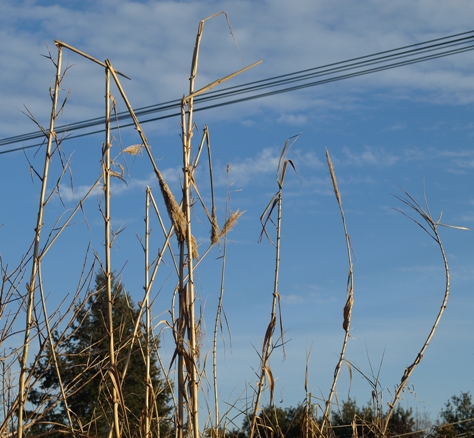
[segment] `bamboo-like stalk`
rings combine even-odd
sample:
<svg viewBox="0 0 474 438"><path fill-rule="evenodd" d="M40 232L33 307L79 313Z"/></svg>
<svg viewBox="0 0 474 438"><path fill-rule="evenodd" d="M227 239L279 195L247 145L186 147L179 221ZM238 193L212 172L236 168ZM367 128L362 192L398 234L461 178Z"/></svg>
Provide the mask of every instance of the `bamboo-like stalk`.
<svg viewBox="0 0 474 438"><path fill-rule="evenodd" d="M428 346L431 341L438 326L440 320L446 308L450 292L450 272L447 257L440 237L438 231L438 226L444 226L457 229L466 230L466 228L446 225L440 223L441 217L435 222L431 216L429 209L423 209L419 203L405 191L404 192L407 198L396 197L413 210L426 222L426 227L403 212L402 213L409 218L426 231L429 236L435 241L439 248L445 271L445 289L441 305L432 327L423 345L417 355L413 363L405 369L400 382L396 389L392 402L388 403L389 409L385 417L382 429L383 436L386 436L390 420L392 415L410 376L416 367L421 361Z"/></svg>
<svg viewBox="0 0 474 438"><path fill-rule="evenodd" d="M186 227L185 218L182 210L178 205L172 193L157 166L147 139L134 112L132 107L125 93L118 77L112 65L109 60L104 61L109 68L117 87L125 103L135 125L136 130L139 134L143 144L158 180L163 198L168 211L168 214L174 226L178 241L184 241L186 232L184 227Z"/></svg>
<svg viewBox="0 0 474 438"><path fill-rule="evenodd" d="M352 250L346 222L345 215L342 205L342 199L338 187L335 173L328 149L326 149L326 156L335 195L339 208L342 220L345 237L346 247L349 267L348 272L348 276L346 288L346 303L343 312L343 328L345 332L342 346L338 361L334 372L334 376L331 388L327 399L325 403L325 409L321 425L321 431L323 432L326 425L330 420L331 402L336 390L337 383L347 347L348 340L350 336L350 325L352 313L352 308L354 301L354 284L353 273Z"/></svg>
<svg viewBox="0 0 474 438"><path fill-rule="evenodd" d="M181 327L178 328L178 347L178 438L182 438L184 419L185 381L184 374L184 335L183 330L186 325L189 345L188 365L187 376L190 402L188 406L190 421L188 425L194 438L199 438L198 399L198 391L196 355L196 328L195 324L193 250L193 242L191 229L190 193L192 174L191 161L190 157L192 145L191 141L193 134L193 94L198 65L198 59L203 27L206 20L201 20L198 27L192 61L189 82L189 94L188 98L183 97L181 105L181 116L183 159L183 197L182 210L184 214L186 225L185 241L180 241L179 284L179 322ZM187 248L187 261L185 257L185 244ZM187 283L183 280L187 273Z"/></svg>
<svg viewBox="0 0 474 438"><path fill-rule="evenodd" d="M146 308L145 304L150 300L149 296L158 271L158 269L164 256L167 247L169 249L174 262L174 256L170 245L170 241L173 231L173 227L166 233L162 219L150 188L147 188L149 200L153 205L158 217L164 233L165 233L165 241L162 249L159 253L158 258L155 260L151 276L148 274L148 281L145 288L145 295L143 300L139 305L138 315L142 316L145 310L146 313ZM135 342L138 338L138 332L140 324L140 317L135 322L134 330L131 338L131 342L128 354L123 367L121 379L122 385L125 379L130 361L133 347Z"/></svg>
<svg viewBox="0 0 474 438"><path fill-rule="evenodd" d="M27 303L26 322L22 355L20 363L20 367L18 405L18 425L17 434L18 438L23 438L24 432L23 415L27 398L27 393L25 387L30 340L30 334L33 323L33 311L35 292L37 281L37 277L40 261L39 257L40 251L40 242L43 219L46 192L51 158L51 151L53 140L55 137L54 127L57 114L56 113L61 76L62 56L62 50L58 46L58 55L56 63L56 73L54 91L48 136L48 140L46 148L39 205L35 233L35 240L33 252L32 266L29 284L27 286Z"/></svg>
<svg viewBox="0 0 474 438"><path fill-rule="evenodd" d="M179 299L178 321L176 327L176 347L178 352L177 375L178 384L177 393L177 397L178 401L176 417L177 438L183 438L184 426L184 405L186 398L186 393L184 369L184 359L183 355L184 351L184 342L185 330L184 323L186 304L185 300L186 296L186 292L184 290L184 242L180 242L179 277L179 285L178 289Z"/></svg>
<svg viewBox="0 0 474 438"><path fill-rule="evenodd" d="M249 438L253 438L256 428L261 396L263 392L265 376L269 382L270 392L270 407L273 403L274 381L269 364L269 360L274 347L273 342L273 336L277 320L277 306L280 301L280 296L278 290L280 266L281 236L282 211L283 193L283 186L287 167L289 163L295 169L292 161L286 158L289 151L292 146L299 137L299 135L287 139L282 149L279 160L276 176L277 183L279 189L270 201L260 219L262 226L261 238L264 234L268 236L266 229L266 225L270 219L274 208L277 206L277 210L275 258L275 268L270 321L267 328L263 342L261 360L259 379L257 383L255 399L249 434ZM282 345L284 346L283 331L281 313L280 308L280 324Z"/></svg>
<svg viewBox="0 0 474 438"><path fill-rule="evenodd" d="M199 432L198 421L198 387L196 363L194 359L197 352L195 335L196 328L194 312L193 265L193 258L198 256L194 237L192 236L190 222L190 191L192 184L192 171L190 167L190 157L193 122L192 116L193 106L194 81L196 77L199 48L204 22L210 17L200 22L197 34L190 79L190 98L183 98L182 107L182 127L184 180L182 209L180 211L174 198L158 168L152 155L150 147L110 61L106 60L105 63L109 68L117 86L130 113L160 184L160 188L167 206L169 215L173 223L180 247L179 291L180 295L180 311L176 331L178 362L178 390L177 437L182 438L184 419L185 382L183 354L186 354L191 370L187 371L188 385L190 393L188 408L191 412L191 421L190 428L196 438ZM184 332L187 328L189 352L184 349ZM233 74L211 84L212 87L236 75ZM185 260L184 247L186 242L188 254L188 261ZM247 70L246 68L236 73ZM204 92L203 88L198 92ZM187 264L185 273L185 261Z"/></svg>
<svg viewBox="0 0 474 438"><path fill-rule="evenodd" d="M70 45L58 40L55 40L55 45L59 48L64 47L71 51L80 55L91 61L100 65L104 68L108 66L103 62L89 55ZM122 73L118 71L116 71L117 74L125 78L130 80L130 78Z"/></svg>
<svg viewBox="0 0 474 438"><path fill-rule="evenodd" d="M150 235L149 220L150 199L151 191L150 187L147 187L146 191L145 222L145 242L144 246L145 260L145 287L146 292L144 301L144 305L146 310L145 320L146 340L146 380L145 403L145 438L151 437L150 420L151 411L150 407L152 383L150 375L151 365L151 339L150 339L152 331L151 326L151 314L149 302L149 292L150 288L149 275L149 262L148 258L149 252L149 239ZM157 431L159 435L159 418Z"/></svg>
<svg viewBox="0 0 474 438"><path fill-rule="evenodd" d="M195 92L195 83L198 67L199 52L204 25L207 20L222 14L221 12L200 21L197 31L189 81L189 93L187 97L183 97L181 107L181 119L183 154L183 199L182 210L185 216L186 230L185 241L188 255L186 261L184 255L184 242L180 242L180 256L179 291L182 296L180 300L180 306L179 320L182 324L182 318L186 317L189 353L188 358L188 366L187 375L190 401L188 407L192 429L192 435L197 438L199 434L198 411L198 392L199 386L198 382L197 363L198 350L196 344L195 302L193 257L197 253L194 239L191 232L191 213L190 208L191 190L193 183L193 167L191 163L191 141L193 134L193 111L194 97L258 64L256 63L237 72L215 81ZM184 385L183 372L184 374L183 359L184 349L177 345L178 355L178 386ZM184 386L181 390L181 396L179 402L178 417L183 418L182 405L181 399L184 395ZM187 282L184 281L185 273L184 266L186 262ZM180 334L178 333L179 342L183 342ZM180 432L177 438L181 438Z"/></svg>
<svg viewBox="0 0 474 438"><path fill-rule="evenodd" d="M184 295L184 300L179 301L187 308L180 310L180 319L186 315L187 323L187 333L191 358L191 370L187 369L187 377L190 390L190 398L191 402L189 406L192 426L192 431L194 438L198 438L199 434L198 409L198 383L197 379L196 346L195 302L194 283L193 254L193 242L191 230L191 226L190 189L191 185L190 164L191 140L193 127L192 123L193 101L192 98L186 102L187 109L187 121L184 115L184 99L182 105L182 120L184 123L185 131L183 137L183 166L184 170L183 189L183 212L186 219L186 242L180 242L180 290ZM194 85L194 78L192 73L190 80L190 95ZM181 354L181 372L183 372L183 358ZM187 248L187 257L185 259L184 250L185 245ZM184 283L185 270L188 282Z"/></svg>
<svg viewBox="0 0 474 438"><path fill-rule="evenodd" d="M270 322L267 328L262 349L261 366L260 374L256 389L256 396L249 435L249 438L253 438L257 422L257 416L259 409L261 396L263 391L265 377L266 375L270 383L270 407L273 402L273 380L270 369L268 365L273 345L273 334L275 329L277 317L276 313L277 307L277 302L279 298L278 287L280 260L281 230L282 208L282 190L280 189L276 196L276 200L278 208L276 228L277 232L275 255L275 264L274 283L272 301Z"/></svg>
<svg viewBox="0 0 474 438"><path fill-rule="evenodd" d="M104 217L105 227L105 262L106 290L108 306L107 321L107 328L109 339L109 359L110 363L109 376L112 380L113 426L110 432L114 431L116 438L120 438L119 397L116 381L116 372L115 349L114 336L113 313L112 278L111 247L111 230L110 203L111 189L110 185L111 171L111 159L110 155L111 143L110 135L111 131L110 110L110 71L107 65L105 71L105 141L102 152L105 205Z"/></svg>

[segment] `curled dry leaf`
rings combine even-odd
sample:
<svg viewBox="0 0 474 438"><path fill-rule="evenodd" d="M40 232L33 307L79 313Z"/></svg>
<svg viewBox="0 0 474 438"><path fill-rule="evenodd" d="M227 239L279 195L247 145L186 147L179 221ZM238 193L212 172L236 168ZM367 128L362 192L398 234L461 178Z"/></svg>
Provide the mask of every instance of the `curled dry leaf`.
<svg viewBox="0 0 474 438"><path fill-rule="evenodd" d="M351 294L348 298L344 307L343 314L344 319L343 324L343 329L347 332L349 327L350 317L351 312L354 300L353 299L352 295Z"/></svg>
<svg viewBox="0 0 474 438"><path fill-rule="evenodd" d="M265 366L264 369L267 379L269 383L270 393L270 407L273 403L273 399L275 384L272 372L269 366Z"/></svg>

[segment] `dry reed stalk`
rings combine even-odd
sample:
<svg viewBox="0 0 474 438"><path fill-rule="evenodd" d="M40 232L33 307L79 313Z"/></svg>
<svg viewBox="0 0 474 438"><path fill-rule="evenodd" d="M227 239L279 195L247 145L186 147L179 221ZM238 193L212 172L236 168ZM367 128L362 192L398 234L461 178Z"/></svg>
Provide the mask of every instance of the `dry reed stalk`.
<svg viewBox="0 0 474 438"><path fill-rule="evenodd" d="M338 186L334 169L329 152L326 148L326 157L335 195L339 208L342 220L345 238L349 268L346 289L346 303L343 310L343 322L342 326L345 332L342 346L338 361L334 372L334 376L331 388L327 399L325 403L325 409L320 430L324 433L325 427L330 421L330 415L332 399L335 393L338 379L342 365L344 361L348 340L350 336L350 324L352 313L352 309L354 301L354 287L352 254L352 249L349 235L347 229L345 214L342 205L342 200Z"/></svg>
<svg viewBox="0 0 474 438"><path fill-rule="evenodd" d="M187 380L189 396L188 411L190 432L194 438L198 438L199 434L198 401L198 394L199 386L197 378L195 306L193 256L194 243L192 240L190 202L191 195L190 190L193 178L193 172L191 164L191 141L193 134L193 94L198 65L199 51L203 28L207 18L199 23L194 50L189 81L189 96L182 99L181 106L181 120L183 155L183 202L182 211L185 217L186 237L180 244L179 283L178 289L180 297L179 304L179 314L180 328L177 334L178 372L178 438L182 438L184 419L184 402L186 398L185 380ZM185 351L184 342L184 331L187 327L189 354ZM185 241L188 252L188 259L185 261ZM187 358L186 376L185 375L185 358ZM185 276L187 276L187 282L185 285Z"/></svg>
<svg viewBox="0 0 474 438"><path fill-rule="evenodd" d="M215 81L196 91L190 94L187 98L194 98L208 91L218 85L228 80L233 78L242 73L262 63L262 60L260 60L235 72L229 75ZM220 14L214 14L216 15L206 18L203 22L208 19ZM202 32L202 27L201 30Z"/></svg>
<svg viewBox="0 0 474 438"><path fill-rule="evenodd" d="M113 384L112 389L113 411L113 426L110 431L114 430L116 438L120 438L121 434L121 427L119 415L119 400L123 399L119 383L120 381L116 364L116 357L114 337L113 312L112 279L112 267L111 254L112 240L111 219L110 215L111 209L110 203L111 189L110 185L111 173L111 161L110 150L112 146L111 141L111 125L110 73L108 66L105 66L105 142L103 146L102 158L105 204L104 228L105 236L105 264L106 288L105 292L107 296L108 305L107 314L107 327L109 339L109 359L110 363L109 376Z"/></svg>
<svg viewBox="0 0 474 438"><path fill-rule="evenodd" d="M224 81L220 79L195 93L194 89L198 66L199 52L204 24L207 20L221 14L219 13L200 21L198 28L191 66L191 70L189 82L189 95L181 100L181 119L183 154L183 211L186 222L186 237L185 242L180 242L179 288L180 298L179 320L182 321L182 327L186 326L188 338L189 354L185 354L184 344L182 343L184 332L179 332L177 349L178 353L178 394L178 438L182 438L183 431L182 426L184 419L184 408L183 403L185 398L184 377L184 358L188 359L186 378L188 382L189 395L188 414L190 418L190 432L195 438L199 437L199 414L198 393L199 387L196 358L197 353L195 311L194 272L192 255L195 244L191 231L191 214L190 209L191 189L193 178L193 169L191 163L191 142L193 134L193 104L195 96ZM188 258L185 262L184 247L186 242ZM187 273L187 284L184 283L185 271L185 265ZM230 76L224 80L230 79Z"/></svg>
<svg viewBox="0 0 474 438"><path fill-rule="evenodd" d="M145 292L145 297L148 297L158 269L167 247L169 250L177 272L179 269L176 263L172 249L170 245L170 240L174 226L166 233L165 227L155 200L150 189L149 196L161 225L162 230L165 236L165 243L162 250L159 252L158 259L155 261L151 280L148 285ZM171 307L173 335L175 338L176 345L180 345L180 335L177 333L182 333L183 328L179 320L177 322L174 313L174 303ZM167 374L159 356L157 348L156 349L161 366L168 385L171 390L173 386L170 382ZM185 424L179 419L183 417L177 415L176 424L177 430ZM175 399L173 391L171 392L176 410L178 414L179 408L179 402ZM145 299L140 306L140 313L142 315ZM127 369L130 356L128 354L125 370ZM136 332L138 328L138 321L135 330ZM180 379L178 374L178 380ZM181 329L177 327L182 327Z"/></svg>
<svg viewBox="0 0 474 438"><path fill-rule="evenodd" d="M194 294L193 261L191 256L194 245L192 241L191 226L190 197L191 181L194 179L191 164L191 154L193 130L193 111L195 79L197 74L199 53L204 24L208 20L221 14L219 13L206 18L199 23L194 50L189 81L189 95L183 98L181 106L181 116L183 151L183 212L186 218L187 232L186 240L188 248L188 279L187 284L188 288L186 300L186 305L189 305L187 312L189 316L188 323L188 336L191 352L194 361L194 354L196 350L196 342L195 335L196 333L194 309L194 303L195 299ZM198 388L196 364L193 363L191 375L189 377L189 384L192 407L191 418L194 438L197 438L199 433L198 422ZM181 278L180 290L182 290L183 282L184 278ZM182 264L180 265L180 274L183 273ZM183 249L184 245L180 247Z"/></svg>
<svg viewBox="0 0 474 438"><path fill-rule="evenodd" d="M156 214L160 224L163 234L165 238L165 242L162 249L159 253L157 260L155 262L155 268L154 273L155 273L163 257L163 256L167 247L175 268L176 272L178 272L178 265L171 246L170 241L171 236L173 232L174 226L173 228L173 224L167 232L160 212L160 211L155 200L152 192L150 190L150 199L153 205ZM153 275L152 281L154 277Z"/></svg>
<svg viewBox="0 0 474 438"><path fill-rule="evenodd" d="M55 226L52 230L56 230L55 235L49 237L47 243L43 249L40 255L44 256L64 230L67 228L70 222L80 208L81 210L85 201L92 193L99 183L103 176L99 176L97 180L91 186L85 195L83 196L74 209L62 225L57 229L57 231Z"/></svg>
<svg viewBox="0 0 474 438"><path fill-rule="evenodd" d="M44 316L45 325L47 336L48 341L51 349L52 360L58 381L59 390L60 390L68 421L68 432L74 436L75 432L73 423L71 415L72 411L70 409L67 401L67 397L65 388L63 384L57 357L56 352L55 343L50 325L46 304L45 293L44 295L43 284L44 284L42 279L41 268L38 269L38 274L40 298ZM79 423L80 432L82 433L81 424Z"/></svg>
<svg viewBox="0 0 474 438"><path fill-rule="evenodd" d="M105 231L106 264L104 272L106 276L107 282L106 290L108 302L108 313L107 317L108 321L109 343L110 369L108 373L113 385L113 394L112 394L114 410L113 429L117 437L121 436L118 408L119 400L123 399L119 383L120 379L116 368L113 333L111 275L112 270L111 265L110 250L113 242L110 219L110 178L117 174L111 170L111 165L110 150L111 146L110 135L110 118L111 112L110 105L112 97L110 93L110 72L113 71L114 79L119 75L129 78L121 73L114 70L108 65L107 61L104 63L81 51L56 39L55 43L58 48L58 53L64 47L104 67L106 79L105 81L106 91L105 115L106 136L103 151L103 174L105 198L105 211L104 215ZM81 203L76 207L76 211L83 204ZM49 132L54 132L51 128Z"/></svg>
<svg viewBox="0 0 474 438"><path fill-rule="evenodd" d="M425 341L412 364L405 369L400 382L396 387L396 391L391 403L388 403L389 407L384 423L381 428L382 434L385 436L387 432L390 419L405 387L409 378L418 364L420 363L430 342L434 335L446 307L450 291L450 272L447 258L438 230L439 225L460 230L468 230L468 228L443 224L441 222L441 217L435 222L432 218L425 195L426 210L407 192L402 189L406 197L394 196L414 211L418 215L422 218L425 223L424 225L401 210L397 210L410 219L423 229L437 244L442 258L445 271L445 288L443 298L439 310L432 327Z"/></svg>
<svg viewBox="0 0 474 438"><path fill-rule="evenodd" d="M44 324L38 327L36 336L32 336L32 340L36 337L42 338L39 343L39 350L33 362L30 366L31 373L29 375L26 383L30 389L36 385L43 376L35 373L39 360L46 352L49 363L48 367L56 368L56 374L58 371L56 355L56 351L64 340L62 336L52 341L52 333L57 332L59 327L63 328L62 324L66 323L66 330L71 327L74 317L68 321L63 321L72 311L76 315L75 311L79 306L78 301L81 288L78 287L72 300L65 312L59 316L59 312L67 298L66 296L54 312L49 317L46 312L45 299L43 288L43 281L41 273L41 269L38 270L38 278L39 290L43 304L43 315L38 314L38 312L35 308L35 315L36 321L39 325L41 315L44 319ZM61 404L65 405L66 413L69 419L69 424L64 426L64 433L75 436L79 432L74 431L70 414L76 418L74 412L70 411L67 404L67 398L70 393L70 387L64 387L60 374L57 375L59 385L60 395L54 394L50 396L55 398L54 403L50 398L47 405L39 404L34 411L28 413L28 423L23 426L25 431L36 424L41 423L44 415L53 410L57 405ZM6 417L3 425L2 423L0 436L4 436L4 430L8 420ZM47 351L48 342L51 347L51 351ZM54 324L51 327L49 322L54 320ZM46 331L46 335L41 334ZM80 429L80 423L78 423Z"/></svg>
<svg viewBox="0 0 474 438"><path fill-rule="evenodd" d="M91 61L100 65L105 68L107 67L106 62L105 63L87 54L72 46L58 40L55 40L55 45L56 45L58 49L64 47L73 52L78 54ZM116 70L116 74L130 80L130 78L122 73Z"/></svg>
<svg viewBox="0 0 474 438"><path fill-rule="evenodd" d="M190 198L192 186L198 191L194 183L193 172L195 168L191 164L190 154L191 150L191 141L193 134L193 103L194 97L229 79L251 67L247 67L238 72L218 80L195 92L194 86L198 65L199 51L204 23L209 17L199 23L191 67L189 95L183 98L181 108L181 119L183 150L183 167L184 171L183 186L183 196L182 211L185 219L183 221L175 201L173 208L166 202L166 198L170 198L156 170L164 196L180 245L179 282L178 289L180 296L180 308L176 333L178 361L178 390L179 394L178 407L177 436L181 437L183 432L184 416L184 403L186 389L184 387L185 380L188 381L189 397L188 409L192 434L196 437L199 431L198 422L198 392L197 367L195 357L198 353L196 342L196 327L194 311L194 285L193 274L194 270L193 259L198 257L196 241L191 232ZM214 205L213 204L211 223L213 237L211 242L215 244L215 237L218 231ZM189 353L186 351L183 341L185 328L187 332ZM185 243L187 247L188 258L185 262L184 249ZM185 371L185 358L186 360L186 379L184 375ZM146 148L148 143L142 141ZM211 170L211 187L212 185L212 168Z"/></svg>
<svg viewBox="0 0 474 438"><path fill-rule="evenodd" d="M197 375L195 307L193 259L192 255L194 246L191 233L190 188L191 184L190 165L191 139L193 132L192 117L193 111L192 98L187 102L183 99L181 107L182 138L183 144L183 210L186 226L186 233L185 240L180 243L179 282L180 303L179 310L179 318L181 328L178 332L178 372L180 377L178 393L180 406L178 414L180 418L179 425L184 424L184 401L188 400L187 404L190 432L194 438L198 438L199 434L198 401L198 386ZM193 70L198 67L193 64L190 82L190 92L193 92L194 80ZM189 352L185 351L184 341L186 328L189 347ZM197 52L200 45L197 41L194 59L197 64ZM182 437L183 429L178 430L178 438ZM185 380L187 383L189 395L186 396ZM185 244L187 248L189 257L185 258ZM185 105L188 105L187 118L185 112ZM187 283L184 282L187 275Z"/></svg>
<svg viewBox="0 0 474 438"><path fill-rule="evenodd" d="M71 415L76 415L68 409L67 398L70 392L69 388L64 387L57 364L56 351L62 341L61 337L54 341L53 340L52 332L57 332L58 328L63 322L66 316L74 309L78 308L77 301L81 290L77 289L72 301L66 311L62 316L57 314L64 304L67 297L58 305L57 310L53 312L51 316L47 315L46 310L41 269L38 269L38 275L39 289L41 297L41 301L43 301L43 315L45 323L37 329L37 334L31 338L39 337L44 338L43 342L40 341L40 349L30 367L32 371L27 380L27 384L29 388L33 387L43 375L35 375L36 366L39 359L45 351L45 347L48 343L51 347L51 351L48 355L49 359L49 366L53 366L56 370L60 392L60 396L54 395L57 401L53 403L49 401L45 409L41 409L41 405L38 405L35 411L29 413L29 423L25 425L25 430L36 423L41 422L41 418L48 412L52 410L57 405L64 404L68 418L69 424L65 426L65 433L75 433L73 427L71 419ZM35 315L36 321L39 325L40 316L35 309ZM66 322L67 328L71 327L73 319ZM49 321L55 319L54 325L50 326ZM43 330L47 331L46 336L42 335ZM4 423L1 428L3 430L6 423Z"/></svg>
<svg viewBox="0 0 474 438"><path fill-rule="evenodd" d="M48 136L48 140L46 148L39 203L38 213L35 232L35 239L31 272L29 284L27 286L27 304L26 321L22 355L20 365L18 408L18 419L17 434L18 438L23 438L24 432L23 415L27 397L25 386L30 339L30 334L33 323L33 311L35 291L37 282L37 275L40 262L39 258L41 233L45 203L46 193L51 157L51 150L53 141L55 137L54 128L57 112L58 97L60 85L62 58L62 50L58 47L58 55L56 63L56 73L54 91Z"/></svg>
<svg viewBox="0 0 474 438"><path fill-rule="evenodd" d="M305 393L305 398L303 406L303 417L301 421L301 433L304 438L317 437L323 437L322 429L318 423L317 413L313 407L312 400L313 397L311 392L308 391L309 383L309 364L312 346L306 355L305 376L305 381L304 385Z"/></svg>
<svg viewBox="0 0 474 438"><path fill-rule="evenodd" d="M150 235L149 218L150 202L151 190L148 186L146 191L145 220L145 243L144 247L145 263L145 273L144 271L145 288L146 292L143 304L146 310L145 319L146 357L146 382L145 405L145 417L144 434L146 438L150 437L151 413L150 406L152 391L152 382L150 374L151 366L151 350L150 352L152 338L151 313L149 302L150 281L149 278L149 239ZM139 312L137 320L140 319L141 312Z"/></svg>
<svg viewBox="0 0 474 438"><path fill-rule="evenodd" d="M211 214L209 214L207 208L200 195L199 194L199 198L204 209L211 223L211 245L215 245L219 240L218 236L220 232L217 220L214 193L213 173L211 151L211 147L209 130L207 125L204 125L203 131L203 135L195 158L192 167L194 171L197 167L202 150L205 142L206 143L208 155L209 174L210 180L211 202ZM198 193L198 190L193 177L193 186Z"/></svg>
<svg viewBox="0 0 474 438"><path fill-rule="evenodd" d="M273 336L277 320L277 304L280 311L280 330L281 344L284 348L283 328L280 303L279 284L281 238L282 208L283 186L287 167L289 163L296 172L296 170L292 161L286 158L290 149L299 137L299 135L287 139L282 149L276 174L276 179L279 189L270 201L260 218L262 225L261 239L264 233L271 240L266 230L266 226L272 215L274 208L278 207L277 212L276 231L277 233L275 251L275 269L270 322L269 322L264 339L262 349L259 379L257 383L254 407L250 427L249 438L253 438L257 425L258 412L260 408L260 401L264 386L265 377L268 382L270 390L270 408L273 404L274 382L273 374L269 365L269 360L274 347L273 342Z"/></svg>
<svg viewBox="0 0 474 438"><path fill-rule="evenodd" d="M0 347L11 337L15 335L14 324L20 319L27 302L27 297L20 293L20 288L27 273L27 264L30 260L34 245L34 241L17 266L8 272L8 266L3 265L3 260L0 255L1 286L0 293L0 319L3 323L0 329ZM3 408L4 413L0 427L0 436L5 436L8 429L13 431L16 430L15 414L18 409L19 399L17 392L17 384L13 383L18 381L18 377L12 371L16 364L18 358L21 353L21 346L7 353L4 348L0 361L2 366ZM9 310L9 304L19 300L18 304L14 310Z"/></svg>
<svg viewBox="0 0 474 438"><path fill-rule="evenodd" d="M136 130L139 134L143 144L158 180L164 201L170 218L175 228L175 231L179 242L183 242L186 237L186 219L173 194L157 166L151 151L148 141L132 108L114 69L109 60L106 60L106 65L108 66L121 95L134 122ZM193 253L196 257L197 252Z"/></svg>

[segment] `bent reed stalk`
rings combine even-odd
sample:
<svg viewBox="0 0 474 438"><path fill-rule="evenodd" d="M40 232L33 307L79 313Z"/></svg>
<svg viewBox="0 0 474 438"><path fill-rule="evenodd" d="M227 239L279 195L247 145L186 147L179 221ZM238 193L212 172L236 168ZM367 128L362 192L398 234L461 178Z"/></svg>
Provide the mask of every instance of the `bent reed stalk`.
<svg viewBox="0 0 474 438"><path fill-rule="evenodd" d="M404 372L398 385L396 385L396 390L392 400L388 405L389 407L382 429L384 437L388 429L389 422L392 415L411 374L421 361L430 342L434 335L443 314L446 308L450 292L450 272L447 257L437 228L440 226L462 230L468 230L464 227L447 225L441 223L441 214L437 221L433 220L425 195L426 210L421 206L409 193L402 189L406 197L396 196L395 197L415 212L424 221L424 225L399 209L399 211L419 226L436 242L442 258L445 272L445 285L443 297L440 307L434 322L425 341L412 364L405 368Z"/></svg>

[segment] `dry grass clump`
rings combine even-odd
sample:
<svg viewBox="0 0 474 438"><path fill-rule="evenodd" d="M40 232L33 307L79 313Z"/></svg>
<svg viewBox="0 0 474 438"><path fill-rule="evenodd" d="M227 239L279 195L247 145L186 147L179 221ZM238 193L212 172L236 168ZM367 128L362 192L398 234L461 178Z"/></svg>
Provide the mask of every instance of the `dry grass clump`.
<svg viewBox="0 0 474 438"><path fill-rule="evenodd" d="M144 147L143 144L134 144L136 145L131 145L127 147L122 151L133 156L136 156L141 155L142 152Z"/></svg>
<svg viewBox="0 0 474 438"><path fill-rule="evenodd" d="M223 228L222 229L218 234L214 243L217 243L231 231L236 225L238 220L238 219L246 212L237 210L231 213L231 214L224 224ZM213 226L213 231L214 229L214 224Z"/></svg>

